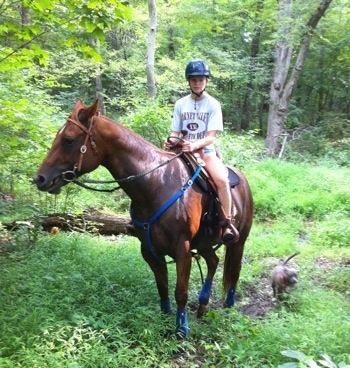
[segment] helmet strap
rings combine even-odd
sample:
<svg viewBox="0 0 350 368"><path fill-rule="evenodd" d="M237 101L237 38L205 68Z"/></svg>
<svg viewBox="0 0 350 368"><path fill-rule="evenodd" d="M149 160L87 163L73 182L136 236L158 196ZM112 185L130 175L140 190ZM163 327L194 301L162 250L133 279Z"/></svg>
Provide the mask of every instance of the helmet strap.
<svg viewBox="0 0 350 368"><path fill-rule="evenodd" d="M201 96L205 90L205 88L199 93L194 92L190 86L191 93L192 93L198 97L198 98L201 97Z"/></svg>

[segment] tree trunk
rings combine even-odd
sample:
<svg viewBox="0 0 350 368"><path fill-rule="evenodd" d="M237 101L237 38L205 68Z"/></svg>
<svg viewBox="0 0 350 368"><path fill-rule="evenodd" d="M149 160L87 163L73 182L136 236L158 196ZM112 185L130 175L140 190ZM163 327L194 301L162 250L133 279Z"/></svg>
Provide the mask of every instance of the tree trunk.
<svg viewBox="0 0 350 368"><path fill-rule="evenodd" d="M21 4L18 8L21 16L21 24L24 25L29 25L30 21L29 20L29 8L26 7L22 5Z"/></svg>
<svg viewBox="0 0 350 368"><path fill-rule="evenodd" d="M257 59L259 55L260 43L261 31L261 27L259 19L259 13L263 10L264 4L263 0L258 0L257 5L257 10L255 20L256 25L253 34L252 42L251 43L250 60L249 79L247 83L246 90L243 101L242 112L242 116L241 120L240 129L244 130L248 130L250 124L252 107L250 102L251 100L251 95L254 88L253 82L255 74Z"/></svg>
<svg viewBox="0 0 350 368"><path fill-rule="evenodd" d="M156 98L156 88L154 70L155 51L156 35L157 20L156 9L156 4L155 0L148 0L149 20L148 48L147 53L147 62L146 69L147 75L148 97L152 99Z"/></svg>
<svg viewBox="0 0 350 368"><path fill-rule="evenodd" d="M276 49L274 67L273 79L270 89L270 103L268 120L267 135L265 146L266 147L268 156L272 157L277 156L281 146L280 138L283 133L285 120L287 116L289 103L307 56L313 32L317 25L320 19L331 4L332 0L322 0L317 8L311 16L306 26L306 31L303 36L301 42L300 47L296 61L291 71L290 70L290 65L293 51L292 42L287 39L288 35L291 34L292 26L292 0L279 0L279 20L280 24L278 32L280 36ZM287 79L289 72L291 72L288 81Z"/></svg>
<svg viewBox="0 0 350 368"><path fill-rule="evenodd" d="M21 16L21 22L22 26L27 26L30 24L29 15L29 8L26 7L22 5L21 4L18 8L19 11ZM27 43L25 43L23 47L24 48L29 49L29 44Z"/></svg>
<svg viewBox="0 0 350 368"><path fill-rule="evenodd" d="M96 99L97 98L99 102L99 110L102 115L106 115L106 111L104 101L103 90L103 86L101 74L100 69L100 64L99 62L96 66L95 88ZM98 48L99 48L99 41L93 38L89 38L89 42L93 47Z"/></svg>
<svg viewBox="0 0 350 368"><path fill-rule="evenodd" d="M98 72L96 76L95 83L96 81L96 96L99 102L99 109L102 115L106 115L106 111L104 102L103 89L102 79L101 75L99 71L99 65L98 68Z"/></svg>

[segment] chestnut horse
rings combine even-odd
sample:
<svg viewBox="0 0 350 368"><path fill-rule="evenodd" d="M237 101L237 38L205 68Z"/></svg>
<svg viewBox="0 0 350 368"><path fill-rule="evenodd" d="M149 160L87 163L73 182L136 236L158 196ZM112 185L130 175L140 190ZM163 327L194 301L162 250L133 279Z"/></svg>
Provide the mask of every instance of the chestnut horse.
<svg viewBox="0 0 350 368"><path fill-rule="evenodd" d="M179 338L185 338L188 333L188 324L186 308L193 249L206 261L207 273L199 296L198 317L203 315L209 300L212 282L219 260L214 248L219 242L220 230L215 215L215 200L213 205L213 195L200 185L198 177L202 167L192 170L178 154L160 149L125 127L98 113L98 101L88 107L84 106L81 100L77 99L73 110L65 124L58 132L51 148L34 179L37 189L58 195L61 188L78 177L94 170L100 165L105 166L131 200L130 212L136 235L140 241L142 255L154 274L159 295L161 311L168 314L172 313L169 297L167 263L164 256L169 256L175 261L177 277L175 295L177 305L175 334ZM237 282L240 274L244 245L251 229L253 213L253 203L250 189L247 180L239 171L235 170L241 182L231 190L236 213L235 223L240 235L238 242L226 247L223 276L223 286L226 294L224 306L231 307L234 303ZM214 224L209 232L204 220L208 216Z"/></svg>

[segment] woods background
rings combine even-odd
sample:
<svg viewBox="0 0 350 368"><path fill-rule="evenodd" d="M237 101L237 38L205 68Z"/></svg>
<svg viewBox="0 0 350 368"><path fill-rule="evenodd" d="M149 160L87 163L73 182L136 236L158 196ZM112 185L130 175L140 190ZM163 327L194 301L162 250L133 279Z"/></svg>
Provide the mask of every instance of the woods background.
<svg viewBox="0 0 350 368"><path fill-rule="evenodd" d="M174 102L188 91L183 69L192 57L204 58L211 67L212 76L208 89L222 103L226 132L249 132L265 139L266 154L270 156L287 155L284 144L288 141L301 156L330 154L342 165L348 163L350 105L349 100L349 6L345 0L279 1L266 0L160 1L54 1L39 0L17 2L3 1L0 7L0 111L1 115L0 158L2 165L0 176L4 179L14 167L25 175L33 175L32 161L38 162L50 145L54 133L63 122L78 95L87 105L99 98L102 112L127 125L159 146L167 136Z"/></svg>
<svg viewBox="0 0 350 368"><path fill-rule="evenodd" d="M197 368L222 367L256 368L289 367L349 367L350 196L349 187L350 140L349 97L350 7L347 0L133 0L129 1L65 0L7 1L0 1L0 364L1 368L28 367L74 367L89 368L128 367ZM213 73L207 90L222 103L225 131L216 142L227 164L241 169L250 181L255 203L254 225L247 242L239 285L237 308L223 310L219 268L209 310L204 323L198 322L193 311L197 302L201 276L197 265L192 269L189 310L191 332L189 340L180 344L169 336L173 329L173 319L166 320L159 313L158 297L149 270L139 251L139 241L128 232L130 200L123 191L97 193L69 184L56 196L38 191L31 181L58 131L65 122L78 96L88 105L99 99L101 112L125 125L160 147L168 135L174 102L189 91L183 70L192 57L205 58ZM297 250L301 254L293 260L299 271L299 284L280 307L273 303L270 277L271 269ZM86 177L96 180L111 180L110 174L101 167ZM175 280L175 267L169 266L170 280Z"/></svg>

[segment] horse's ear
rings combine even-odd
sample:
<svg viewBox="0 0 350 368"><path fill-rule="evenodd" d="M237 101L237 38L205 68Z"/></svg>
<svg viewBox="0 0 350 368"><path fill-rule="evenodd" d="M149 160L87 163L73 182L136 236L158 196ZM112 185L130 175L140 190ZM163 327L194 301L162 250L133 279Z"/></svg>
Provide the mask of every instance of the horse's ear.
<svg viewBox="0 0 350 368"><path fill-rule="evenodd" d="M93 114L91 115L96 115L98 113L99 109L99 101L97 98L95 102L90 108L94 109L93 110Z"/></svg>
<svg viewBox="0 0 350 368"><path fill-rule="evenodd" d="M85 107L81 99L78 97L76 100L74 108L74 110L78 110Z"/></svg>
<svg viewBox="0 0 350 368"><path fill-rule="evenodd" d="M87 123L91 117L97 114L99 105L98 100L96 100L94 104L88 107L84 107L79 110L78 115L79 121L83 123Z"/></svg>

